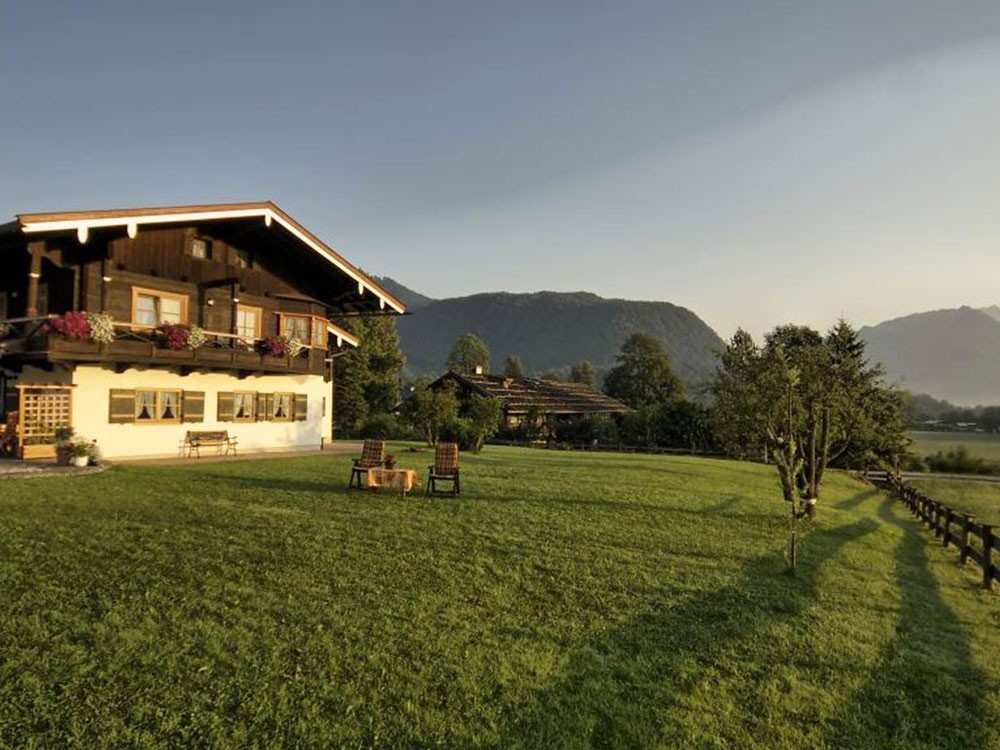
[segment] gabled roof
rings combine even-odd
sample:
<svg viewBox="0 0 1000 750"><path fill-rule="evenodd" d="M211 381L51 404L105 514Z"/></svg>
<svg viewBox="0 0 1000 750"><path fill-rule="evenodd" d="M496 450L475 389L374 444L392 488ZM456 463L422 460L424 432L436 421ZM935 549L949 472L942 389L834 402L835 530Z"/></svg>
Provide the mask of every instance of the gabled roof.
<svg viewBox="0 0 1000 750"><path fill-rule="evenodd" d="M531 408L547 414L624 414L632 411L628 406L613 398L582 384L484 374L462 374L451 371L440 378L437 382L450 379L480 395L497 398L502 402L504 410L508 415L526 414Z"/></svg>
<svg viewBox="0 0 1000 750"><path fill-rule="evenodd" d="M281 232L290 236L295 242L308 248L356 283L359 297L371 293L378 301L378 308L384 311L386 307L397 313L405 313L405 305L270 201L244 203L196 205L46 213L18 214L15 225L26 235L75 231L81 243L86 241L90 230L113 227L125 227L130 237L134 236L141 226L186 223L201 223L217 221L261 219L264 227L271 229L273 225Z"/></svg>

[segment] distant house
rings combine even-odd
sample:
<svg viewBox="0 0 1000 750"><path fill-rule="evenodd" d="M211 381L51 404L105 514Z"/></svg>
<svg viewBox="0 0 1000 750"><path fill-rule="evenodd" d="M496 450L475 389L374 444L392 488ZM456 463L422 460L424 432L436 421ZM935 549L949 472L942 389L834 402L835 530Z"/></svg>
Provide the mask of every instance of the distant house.
<svg viewBox="0 0 1000 750"><path fill-rule="evenodd" d="M20 452L40 457L51 452L54 429L67 426L94 440L107 457L176 456L183 452L186 431L227 431L244 451L318 447L332 435L333 358L360 341L331 322L335 316L403 313L403 304L271 202L18 215L0 228L0 412L19 412Z"/></svg>
<svg viewBox="0 0 1000 750"><path fill-rule="evenodd" d="M525 422L526 418L545 418L559 420L569 420L592 416L612 417L629 413L631 409L621 402L582 384L552 381L529 378L516 378L482 373L466 374L449 371L431 384L430 388L441 388L453 383L461 402L475 395L498 398L502 406L504 427L515 427Z"/></svg>

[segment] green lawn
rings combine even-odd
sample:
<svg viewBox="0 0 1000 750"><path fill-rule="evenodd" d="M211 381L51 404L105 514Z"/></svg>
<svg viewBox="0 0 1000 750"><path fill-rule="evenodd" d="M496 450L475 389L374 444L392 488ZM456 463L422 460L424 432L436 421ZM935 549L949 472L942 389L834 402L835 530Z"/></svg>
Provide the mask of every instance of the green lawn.
<svg viewBox="0 0 1000 750"><path fill-rule="evenodd" d="M922 431L911 431L906 434L913 442L910 448L911 453L923 458L941 451L945 453L951 450L964 446L972 456L977 456L994 463L1000 463L1000 434L986 433L954 432Z"/></svg>
<svg viewBox="0 0 1000 750"><path fill-rule="evenodd" d="M908 482L929 497L960 511L974 514L978 521L1000 526L1000 483L983 481L974 479L919 479Z"/></svg>
<svg viewBox="0 0 1000 750"><path fill-rule="evenodd" d="M91 477L0 481L0 746L16 748L68 747L705 748L996 748L1000 742L1000 597L977 588L978 577L930 539L901 505L844 475L830 475L820 517L801 543L799 576L783 575L785 518L773 467L691 458L492 449L463 459L463 497L458 500L346 492L349 460L330 456L158 467L118 467ZM399 451L402 465L425 469L428 456Z"/></svg>

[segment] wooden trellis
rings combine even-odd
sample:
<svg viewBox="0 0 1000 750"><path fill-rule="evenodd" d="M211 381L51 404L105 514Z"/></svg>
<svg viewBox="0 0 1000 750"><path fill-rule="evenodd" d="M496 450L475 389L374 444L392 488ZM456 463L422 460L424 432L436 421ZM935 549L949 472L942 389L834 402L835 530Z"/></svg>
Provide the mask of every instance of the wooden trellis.
<svg viewBox="0 0 1000 750"><path fill-rule="evenodd" d="M40 458L54 456L55 430L61 427L67 427L71 425L72 390L70 386L60 385L18 385L19 420L18 433L19 452L22 458Z"/></svg>

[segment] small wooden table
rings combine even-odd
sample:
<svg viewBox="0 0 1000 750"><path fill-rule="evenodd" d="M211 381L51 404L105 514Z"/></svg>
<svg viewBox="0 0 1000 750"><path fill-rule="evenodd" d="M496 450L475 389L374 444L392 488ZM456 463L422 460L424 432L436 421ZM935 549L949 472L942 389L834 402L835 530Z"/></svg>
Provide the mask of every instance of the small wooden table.
<svg viewBox="0 0 1000 750"><path fill-rule="evenodd" d="M367 487L375 489L382 487L390 487L400 491L401 496L404 496L419 483L417 472L411 469L398 469L370 468L367 473Z"/></svg>

